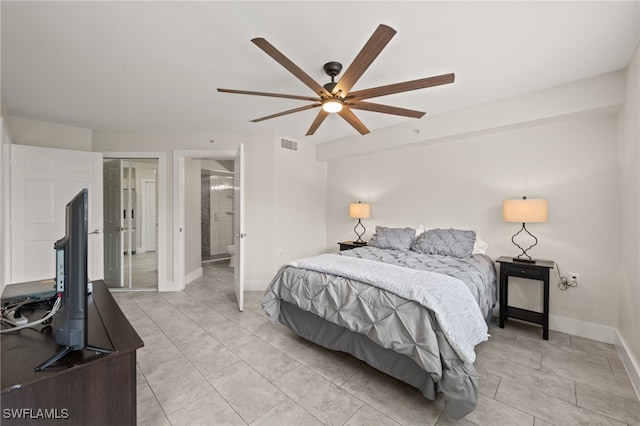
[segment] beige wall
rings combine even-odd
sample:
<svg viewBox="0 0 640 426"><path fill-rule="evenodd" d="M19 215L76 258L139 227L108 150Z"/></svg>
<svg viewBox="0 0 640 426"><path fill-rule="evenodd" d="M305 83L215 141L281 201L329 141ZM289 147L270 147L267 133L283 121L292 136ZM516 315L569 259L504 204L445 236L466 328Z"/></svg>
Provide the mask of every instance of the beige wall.
<svg viewBox="0 0 640 426"><path fill-rule="evenodd" d="M391 226L452 226L475 229L490 243L489 255L515 254L509 238L517 229L499 219L501 199L525 195L547 197L550 205L550 222L529 226L541 241L531 254L557 260L563 273L580 272L581 287L564 292L552 290L551 307L554 316L617 329L637 364L640 351L640 335L637 308L640 298L638 274L640 232L638 228L640 189L638 126L638 55L637 51L630 69L515 98L416 121L368 135L315 145L299 141L298 153L280 149L280 135L219 132L150 132L92 131L16 118L19 139L42 147L53 143L69 149L68 141L97 152L163 152L167 154L168 246L164 264L170 280L173 272L172 155L174 149L233 150L243 141L247 150L247 279L250 288L263 289L278 267L288 260L335 249L338 241L352 239L354 222L347 217L347 203L359 200L372 202L372 218L365 221L369 238L376 224ZM534 286L524 284L514 291L523 306L534 308L540 298ZM618 124L617 114L626 97L626 104Z"/></svg>
<svg viewBox="0 0 640 426"><path fill-rule="evenodd" d="M95 131L17 118L12 121L17 124L20 143L29 145L108 152L166 153L166 180L167 219L166 226L167 242L166 259L160 259L159 268L165 267L166 279L173 282L173 150L221 151L236 150L240 143L245 143L245 224L248 237L245 241L246 266L245 281L247 289L258 290L264 289L281 264L289 260L321 252L326 245L326 217L324 208L326 197L326 164L316 160L315 145L301 141L298 152L283 151L280 147L280 136L271 134L253 134L226 132L160 132L138 131ZM193 263L184 269L187 274L194 271L196 259L191 253L200 253L200 239L190 241L185 249L190 254L187 260ZM178 290L170 281L163 290ZM186 211L199 211L199 207L188 205ZM71 146L68 141L76 141Z"/></svg>
<svg viewBox="0 0 640 426"><path fill-rule="evenodd" d="M281 148L279 138L276 139L274 150L275 169L274 188L274 197L277 202L277 213L274 224L275 233L274 238L273 252L277 257L274 262L278 265L297 258L310 256L323 252L326 246L326 195L327 191L326 182L327 168L326 163L315 161L316 153L316 145L303 140L298 142L298 150L294 151Z"/></svg>
<svg viewBox="0 0 640 426"><path fill-rule="evenodd" d="M364 221L369 239L376 225L398 226L453 227L476 230L489 244L489 256L494 257L519 254L509 239L520 227L501 221L501 203L504 198L536 197L547 198L549 202L549 222L527 226L539 238L539 244L531 252L532 256L556 260L564 276L572 271L581 274L579 287L564 291L558 290L556 270L552 276L550 304L552 327L613 342L618 321L620 199L618 175L618 130L616 110L624 100L622 72L528 95L423 120L395 129L398 136L391 143L378 135L367 142L367 137L342 140L346 156L338 157L337 141L319 149L319 154L328 158L328 249L335 249L335 242L352 239L354 222L347 214L348 203L360 200L371 202L372 218ZM541 288L523 280L510 293L510 303L528 309L541 310ZM547 117L542 106L552 104L562 115ZM486 117L486 126L472 118L477 115ZM582 93L583 103L574 102L575 92ZM511 109L518 104L527 105L526 109ZM366 146L372 151L359 153ZM415 141L421 135L426 139Z"/></svg>
<svg viewBox="0 0 640 426"><path fill-rule="evenodd" d="M375 131L363 137L358 135L323 143L318 146L318 159L327 161L362 154L406 147L412 144L420 145L426 143L432 144L458 140L462 137L468 137L490 133L496 130L529 127L548 121L555 121L576 115L600 113L604 110L617 111L624 99L625 82L623 70L515 97L499 100L491 103L469 107L450 113L430 116L428 113L422 120L408 120L402 124Z"/></svg>
<svg viewBox="0 0 640 426"><path fill-rule="evenodd" d="M92 131L88 129L50 123L17 117L12 117L11 122L11 129L14 143L23 145L86 151L92 151Z"/></svg>
<svg viewBox="0 0 640 426"><path fill-rule="evenodd" d="M245 144L245 221L247 237L245 241L246 254L245 283L248 289L263 290L282 263L295 258L321 252L326 245L324 206L326 181L326 165L316 160L315 145L303 142L299 144L300 150L293 155L281 152L279 135L223 132L147 132L93 131L93 150L99 152L167 152L167 188L168 212L167 229L168 241L166 266L168 278L173 276L173 168L172 164L173 150L236 150L240 143ZM292 228L296 234L291 238ZM278 256L281 249L284 257Z"/></svg>
<svg viewBox="0 0 640 426"><path fill-rule="evenodd" d="M371 203L372 218L364 221L369 238L377 226L416 226L473 229L489 244L489 255L494 258L519 254L509 238L519 230L519 224L502 222L501 201L507 198L547 198L549 203L549 222L541 224L531 224L527 227L540 241L529 253L535 257L556 260L563 273L576 272L582 274L579 288L563 291L551 285L550 314L612 327L616 326L617 290L612 278L617 276L619 213L620 200L617 184L617 129L615 116L607 115L502 132L439 144L416 147L330 162L328 176L328 208L334 219L329 221L329 243L352 238L354 221L347 216L347 204L359 200ZM541 311L541 287L525 282L510 288L511 305ZM555 285L559 280L554 271L552 280Z"/></svg>
<svg viewBox="0 0 640 426"><path fill-rule="evenodd" d="M619 344L625 348L636 371L635 381L636 389L640 389L640 381L638 377L640 370L640 235L640 74L640 45L628 66L626 76L626 97L620 120L620 147L619 156L620 170L621 214L620 284L618 291L618 331L620 339Z"/></svg>
<svg viewBox="0 0 640 426"><path fill-rule="evenodd" d="M173 281L174 266L173 261L173 233L174 229L173 216L173 150L205 150L220 151L235 150L241 142L253 146L246 162L252 165L254 160L262 158L261 148L264 143L268 145L271 139L269 135L222 132L187 132L113 131L93 131L93 150L97 152L166 152L166 172L165 182L167 206L166 212L167 216L166 230L167 238L167 258L160 261L160 267L165 266L168 280ZM255 167L249 166L249 183L246 189L247 197L253 198L253 194L261 194L264 190L265 180L261 178L260 172L271 175L271 168L268 162L257 161ZM261 242L254 241L250 246L247 255L251 266L246 275L248 280L252 280L256 274L261 276L266 274L261 267L254 268L255 264L261 262L260 255ZM180 290L171 283L170 290ZM247 226L254 223L250 215ZM258 253L253 252L254 246L258 247ZM271 206L265 210L270 211ZM258 259L255 263L253 258Z"/></svg>

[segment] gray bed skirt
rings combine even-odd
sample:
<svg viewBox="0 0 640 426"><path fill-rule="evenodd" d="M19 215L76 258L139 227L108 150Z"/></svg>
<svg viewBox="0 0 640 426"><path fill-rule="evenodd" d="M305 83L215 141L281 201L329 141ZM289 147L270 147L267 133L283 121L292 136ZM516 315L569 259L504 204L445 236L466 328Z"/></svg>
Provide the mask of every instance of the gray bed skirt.
<svg viewBox="0 0 640 426"><path fill-rule="evenodd" d="M411 358L380 346L371 341L367 336L352 331L325 320L290 303L280 300L279 322L300 336L306 339L329 349L348 353L375 368L420 390L426 398L432 400L436 399L436 386L430 374L421 368ZM462 401L447 401L446 406L446 413L453 419L460 419L474 409L477 403L477 378L474 371L468 376L472 378L468 383L469 389L464 389L463 382L456 380L451 381L458 393L462 390L468 400ZM440 391L447 395L447 383L440 383Z"/></svg>
<svg viewBox="0 0 640 426"><path fill-rule="evenodd" d="M434 383L430 375L419 367L417 363L407 356L382 347L373 342L365 335L357 333L327 321L290 303L281 300L280 322L300 336L324 347L334 350L348 353L377 369L406 383L418 389L429 399L434 400L436 396Z"/></svg>

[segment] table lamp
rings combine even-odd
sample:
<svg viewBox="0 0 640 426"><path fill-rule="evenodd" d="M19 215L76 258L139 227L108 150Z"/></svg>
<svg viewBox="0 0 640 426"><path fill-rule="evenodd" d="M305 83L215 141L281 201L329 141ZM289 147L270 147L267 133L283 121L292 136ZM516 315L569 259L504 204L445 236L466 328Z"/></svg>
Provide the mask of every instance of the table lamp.
<svg viewBox="0 0 640 426"><path fill-rule="evenodd" d="M357 218L358 222L354 228L354 230L358 238L354 243L359 244L366 244L362 239L362 235L366 232L366 228L364 226L361 222L361 218L370 218L370 205L367 203L361 203L360 201L357 203L351 203L349 206L349 214L350 218ZM359 227L361 228L361 232L358 232Z"/></svg>
<svg viewBox="0 0 640 426"><path fill-rule="evenodd" d="M528 199L525 196L521 199L503 201L503 220L506 222L517 222L522 223L522 228L515 234L511 238L513 244L517 246L523 253L513 258L513 261L531 263L536 262L526 252L536 245L537 245L538 239L526 229L526 223L537 223L546 222L548 217L547 199ZM524 231L535 240L527 249L523 249L515 240L518 235Z"/></svg>

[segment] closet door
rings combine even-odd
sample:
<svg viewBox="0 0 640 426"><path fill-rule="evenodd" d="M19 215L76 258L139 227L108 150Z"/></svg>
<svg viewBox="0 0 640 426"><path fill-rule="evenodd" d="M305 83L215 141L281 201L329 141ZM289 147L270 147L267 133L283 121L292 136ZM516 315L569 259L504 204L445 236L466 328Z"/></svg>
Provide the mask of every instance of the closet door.
<svg viewBox="0 0 640 426"><path fill-rule="evenodd" d="M104 241L105 267L104 277L106 284L110 287L122 287L124 283L123 261L124 245L123 230L124 232L122 197L122 164L121 160L112 160L104 162L104 231L105 237Z"/></svg>
<svg viewBox="0 0 640 426"><path fill-rule="evenodd" d="M105 199L104 205L105 229L105 281L109 287L142 290L156 290L158 285L157 232L156 182L155 178L158 165L157 160L151 159L140 161L123 158L106 159L104 163Z"/></svg>
<svg viewBox="0 0 640 426"><path fill-rule="evenodd" d="M11 267L9 283L21 282L53 278L55 274L55 259L54 242L65 236L65 206L82 188L88 188L89 197L88 274L90 280L103 279L103 236L102 232L103 216L103 193L102 154L98 153L18 145L13 144L10 148L11 178L10 182L11 202Z"/></svg>

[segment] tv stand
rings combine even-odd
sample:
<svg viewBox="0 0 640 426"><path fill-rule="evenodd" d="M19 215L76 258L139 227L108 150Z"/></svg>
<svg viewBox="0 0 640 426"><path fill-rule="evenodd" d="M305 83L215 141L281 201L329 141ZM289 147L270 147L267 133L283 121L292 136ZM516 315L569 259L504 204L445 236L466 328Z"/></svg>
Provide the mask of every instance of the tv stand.
<svg viewBox="0 0 640 426"><path fill-rule="evenodd" d="M93 292L88 299L88 338L90 345L84 350L73 350L58 358L50 367L35 372L35 367L42 363L43 358L52 358L62 352L56 343L53 334L31 329L26 329L1 335L1 385L2 426L16 424L25 425L132 425L136 425L136 350L144 346L142 341L124 315L102 281L93 281ZM111 353L96 353L95 348L112 348Z"/></svg>
<svg viewBox="0 0 640 426"><path fill-rule="evenodd" d="M91 351L96 353L105 354L113 352L111 349L106 349L89 346L83 347L85 348L74 349L68 346L66 346L53 356L40 365L35 368L35 371L40 371L45 369L51 366L59 360L68 354L77 350L82 350Z"/></svg>

